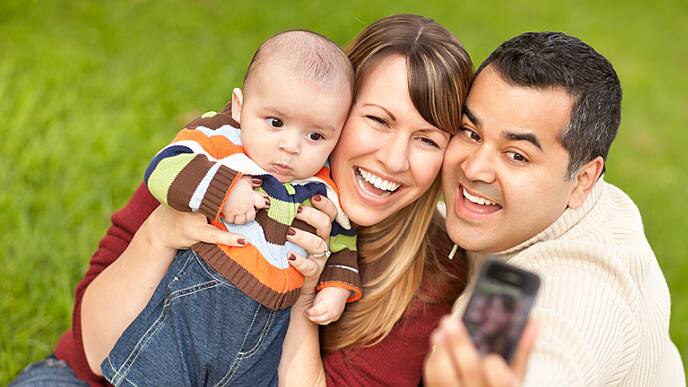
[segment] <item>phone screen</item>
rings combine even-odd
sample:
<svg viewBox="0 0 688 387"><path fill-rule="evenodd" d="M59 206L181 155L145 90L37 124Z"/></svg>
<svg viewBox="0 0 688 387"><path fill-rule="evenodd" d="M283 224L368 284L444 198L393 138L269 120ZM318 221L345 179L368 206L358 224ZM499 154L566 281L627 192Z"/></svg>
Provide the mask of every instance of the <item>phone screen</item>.
<svg viewBox="0 0 688 387"><path fill-rule="evenodd" d="M464 315L463 320L471 338L481 355L489 353L497 353L510 362L517 345L539 286L539 278L534 274L497 261L488 261L483 268L474 292Z"/></svg>

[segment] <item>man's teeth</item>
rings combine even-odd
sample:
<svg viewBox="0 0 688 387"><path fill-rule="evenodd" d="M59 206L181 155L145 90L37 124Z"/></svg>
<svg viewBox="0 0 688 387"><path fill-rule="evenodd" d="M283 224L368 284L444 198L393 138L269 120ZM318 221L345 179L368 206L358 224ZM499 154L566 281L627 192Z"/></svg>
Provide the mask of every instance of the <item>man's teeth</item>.
<svg viewBox="0 0 688 387"><path fill-rule="evenodd" d="M373 174L361 168L358 168L358 171L361 176L364 179L375 187L382 190L393 192L399 188L400 184L385 180L380 177Z"/></svg>
<svg viewBox="0 0 688 387"><path fill-rule="evenodd" d="M471 202L482 205L496 205L496 203L492 202L491 201L481 197L474 196L467 192L464 187L463 191L464 197L465 197Z"/></svg>

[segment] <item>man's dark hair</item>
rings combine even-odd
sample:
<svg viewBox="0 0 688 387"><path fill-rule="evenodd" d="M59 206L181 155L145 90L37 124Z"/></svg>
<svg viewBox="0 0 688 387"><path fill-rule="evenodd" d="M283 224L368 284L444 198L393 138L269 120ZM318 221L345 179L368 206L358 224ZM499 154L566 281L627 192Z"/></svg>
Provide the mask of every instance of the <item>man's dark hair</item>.
<svg viewBox="0 0 688 387"><path fill-rule="evenodd" d="M542 89L547 88L561 88L574 98L570 121L561 133L560 142L569 154L570 159L567 171L567 179L571 179L581 166L598 156L606 158L619 126L622 94L620 83L616 73L610 62L591 47L577 38L558 32L529 32L510 39L497 48L479 67L476 76L489 65L508 83L512 85Z"/></svg>

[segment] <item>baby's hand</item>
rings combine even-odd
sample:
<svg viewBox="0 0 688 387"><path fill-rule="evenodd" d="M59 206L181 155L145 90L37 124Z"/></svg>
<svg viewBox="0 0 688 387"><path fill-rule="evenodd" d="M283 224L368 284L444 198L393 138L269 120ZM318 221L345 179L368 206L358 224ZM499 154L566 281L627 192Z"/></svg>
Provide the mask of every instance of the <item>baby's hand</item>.
<svg viewBox="0 0 688 387"><path fill-rule="evenodd" d="M259 193L254 191L253 185L251 183L251 176L242 176L235 184L229 197L226 202L222 212L225 222L235 224L243 224L255 220L256 212L256 208L265 208L269 207L269 200Z"/></svg>
<svg viewBox="0 0 688 387"><path fill-rule="evenodd" d="M334 287L326 287L317 293L312 307L308 309L307 316L311 321L320 325L327 325L339 319L346 305L346 300L351 296L351 291L342 288Z"/></svg>

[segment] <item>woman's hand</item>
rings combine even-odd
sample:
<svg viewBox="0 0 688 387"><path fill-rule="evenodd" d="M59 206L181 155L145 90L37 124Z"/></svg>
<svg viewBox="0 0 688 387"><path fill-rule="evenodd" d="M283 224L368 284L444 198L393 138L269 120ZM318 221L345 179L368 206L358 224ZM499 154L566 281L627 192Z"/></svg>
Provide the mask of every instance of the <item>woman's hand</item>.
<svg viewBox="0 0 688 387"><path fill-rule="evenodd" d="M161 205L153 211L142 228L144 228L150 243L157 247L162 247L176 250L183 249L187 249L196 243L202 242L232 246L241 246L246 244L244 236L223 231L212 225L207 223L207 219L203 214L195 213L180 212L164 205Z"/></svg>
<svg viewBox="0 0 688 387"><path fill-rule="evenodd" d="M443 317L439 327L432 333L431 342L432 349L426 360L424 371L424 381L427 386L463 386L468 387L507 386L511 387L521 385L525 375L527 362L533 347L537 333L537 323L532 320L527 323L510 367L500 355L490 354L482 358L474 346L463 324L454 314Z"/></svg>
<svg viewBox="0 0 688 387"><path fill-rule="evenodd" d="M337 212L336 208L330 200L320 195L315 195L311 200L314 207L307 207L303 206L296 216L296 219L303 221L315 228L315 234L309 233L305 231L293 228L294 234L287 236L287 239L303 248L308 252L309 256L305 257L295 253L291 253L289 258L290 264L300 272L305 277L302 294L310 296L314 295L314 289L327 259L327 254L323 254L328 250L329 242L329 238L332 222L336 216Z"/></svg>

